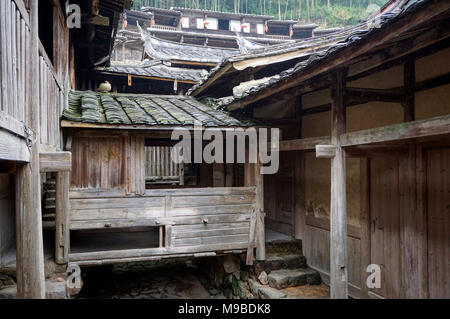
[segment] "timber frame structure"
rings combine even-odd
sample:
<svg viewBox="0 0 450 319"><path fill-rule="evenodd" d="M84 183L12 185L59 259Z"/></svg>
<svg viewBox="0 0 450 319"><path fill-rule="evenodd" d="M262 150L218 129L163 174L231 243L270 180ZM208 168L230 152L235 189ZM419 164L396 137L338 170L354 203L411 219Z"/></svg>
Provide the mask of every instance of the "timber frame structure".
<svg viewBox="0 0 450 319"><path fill-rule="evenodd" d="M67 105L68 91L77 85L77 69L99 63L109 55L112 47L114 31L117 27L119 14L132 3L127 0L74 1L82 8L82 31L71 31L66 25L65 4L57 0L6 0L0 2L0 57L1 65L0 114L0 204L2 216L0 227L0 266L9 261L5 259L10 255L17 274L17 298L46 298L45 285L44 254L42 210L42 185L48 173L56 174L55 247L56 261L61 262L61 257L68 253L68 231L69 192L71 163L71 153L63 151L64 139L60 129L60 116ZM12 254L4 255L4 250L11 248ZM80 38L89 39L82 42Z"/></svg>
<svg viewBox="0 0 450 319"><path fill-rule="evenodd" d="M280 173L265 177L266 186L264 196L267 227L290 234L302 240L309 266L318 270L331 288L331 298L426 298L450 298L449 269L449 198L448 194L450 130L449 79L449 39L450 4L444 1L402 0L388 2L379 18L380 26L375 28L360 27L344 39L321 49L269 81L249 83L247 90L237 96L212 96L220 101L220 106L230 111L244 109L255 118L282 128L283 138L280 142ZM379 265L381 270L381 289L366 286L367 267L372 264ZM209 78L191 90L196 97L202 96L202 84L213 85L224 73L225 64L216 68ZM240 72L252 72L250 64Z"/></svg>

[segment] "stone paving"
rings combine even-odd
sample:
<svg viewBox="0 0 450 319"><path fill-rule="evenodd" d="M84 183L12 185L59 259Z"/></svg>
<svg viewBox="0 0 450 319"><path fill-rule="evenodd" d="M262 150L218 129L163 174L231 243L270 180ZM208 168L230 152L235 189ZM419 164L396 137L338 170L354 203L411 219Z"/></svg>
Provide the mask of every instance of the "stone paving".
<svg viewBox="0 0 450 319"><path fill-rule="evenodd" d="M202 274L199 274L198 269L190 261L173 264L159 264L141 262L137 263L119 264L113 266L93 267L85 270L84 286L80 294L77 298L86 298L93 299L97 298L106 299L198 299L223 298L219 291L211 287L206 286L207 282L206 278L202 278Z"/></svg>

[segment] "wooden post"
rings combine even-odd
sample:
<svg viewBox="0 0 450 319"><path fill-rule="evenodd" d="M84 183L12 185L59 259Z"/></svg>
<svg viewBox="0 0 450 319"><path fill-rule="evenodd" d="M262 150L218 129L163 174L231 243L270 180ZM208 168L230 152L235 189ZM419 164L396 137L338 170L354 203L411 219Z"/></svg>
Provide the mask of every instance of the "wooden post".
<svg viewBox="0 0 450 319"><path fill-rule="evenodd" d="M17 228L21 230L16 237L17 251L16 255L17 261L17 274L18 298L26 298L41 299L45 298L45 284L44 267L41 198L41 192L39 158L38 142L40 139L39 133L40 129L39 124L39 107L38 100L39 92L39 63L38 12L38 0L29 0L30 12L30 29L31 33L30 56L29 90L28 121L30 127L34 133L30 140L30 163L18 168L16 187L17 187L16 198L18 204L16 209L17 217Z"/></svg>
<svg viewBox="0 0 450 319"><path fill-rule="evenodd" d="M70 244L70 234L69 230L70 214L69 192L70 184L70 171L57 172L56 181L56 209L55 224L56 228L55 237L55 259L57 264L64 264L68 263L68 256Z"/></svg>
<svg viewBox="0 0 450 319"><path fill-rule="evenodd" d="M265 226L264 219L265 215L264 210L264 185L263 176L260 172L261 167L261 163L258 156L258 160L254 167L254 178L256 189L256 232L255 236L256 242L256 260L265 260Z"/></svg>
<svg viewBox="0 0 450 319"><path fill-rule="evenodd" d="M348 295L347 260L346 247L347 249L347 222L346 199L346 173L345 152L341 145L340 135L344 133L346 129L345 108L343 95L345 83L345 74L343 70L339 70L336 75L332 92L332 106L331 141L335 148L335 155L331 161L331 178L330 241L330 297L335 298L346 299Z"/></svg>
<svg viewBox="0 0 450 319"><path fill-rule="evenodd" d="M415 120L415 59L410 59L405 62L404 67L404 83L406 98L402 103L404 110L404 121L406 122Z"/></svg>

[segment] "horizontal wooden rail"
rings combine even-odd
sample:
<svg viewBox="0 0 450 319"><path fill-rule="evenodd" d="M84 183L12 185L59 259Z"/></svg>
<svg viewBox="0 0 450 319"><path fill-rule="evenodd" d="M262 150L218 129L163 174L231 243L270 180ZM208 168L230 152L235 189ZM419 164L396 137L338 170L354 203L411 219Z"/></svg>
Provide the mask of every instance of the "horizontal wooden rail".
<svg viewBox="0 0 450 319"><path fill-rule="evenodd" d="M54 152L42 153L42 151L39 155L40 165L40 172L55 172L70 171L72 163L71 162L71 152Z"/></svg>

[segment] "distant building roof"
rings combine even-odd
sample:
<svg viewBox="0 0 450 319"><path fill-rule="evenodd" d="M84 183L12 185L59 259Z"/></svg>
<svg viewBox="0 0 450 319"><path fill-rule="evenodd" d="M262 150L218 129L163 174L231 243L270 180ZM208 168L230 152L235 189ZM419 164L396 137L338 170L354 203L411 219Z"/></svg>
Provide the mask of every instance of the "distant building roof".
<svg viewBox="0 0 450 319"><path fill-rule="evenodd" d="M208 10L199 9L195 9L176 7L172 7L170 10L181 12L195 12L207 14L211 16L221 16L225 17L226 16L232 18L242 18L240 17L246 18L244 17L251 18L256 18L264 20L271 19L275 18L273 16L252 14L238 13L224 12ZM148 9L152 9L154 8L150 8Z"/></svg>
<svg viewBox="0 0 450 319"><path fill-rule="evenodd" d="M221 48L210 47L195 45L171 42L157 39L148 34L143 34L145 45L145 52L150 58L167 61L185 61L194 62L211 63L215 64L219 62L223 59L235 55L240 54L240 51L235 49Z"/></svg>
<svg viewBox="0 0 450 319"><path fill-rule="evenodd" d="M342 31L337 33L333 33L329 36L341 35L345 34L345 38L336 43L332 43L310 54L308 58L298 63L293 67L283 71L278 74L271 77L266 81L258 82L253 86L246 87L244 91L240 92L239 96L222 97L218 106L223 108L227 107L230 110L237 108L232 105L244 105L247 98L258 94L264 90L273 88L280 83L287 83L291 77L304 72L306 76L312 77L311 68L322 66L327 60L330 64L334 63L333 57L345 49L356 46L362 43L373 35L378 34L389 27L393 22L404 18L407 19L408 15L423 9L424 5L432 2L432 0L399 0L389 2L390 7L384 6L385 10L376 15L369 17L368 22L364 22L357 26ZM188 94L194 95L197 90L216 74L223 65L230 60L238 59L241 57L233 57L212 69L208 77L203 80L197 85L191 88ZM277 48L287 47L291 47L288 45L281 45ZM377 23L372 23L375 18ZM298 43L307 43L307 41ZM315 38L316 40L321 38Z"/></svg>
<svg viewBox="0 0 450 319"><path fill-rule="evenodd" d="M130 65L113 63L110 67L100 67L96 68L96 71L104 73L110 73L148 77L164 80L175 80L183 82L189 82L193 84L197 82L201 78L207 74L207 71L202 69L190 69L174 67L164 65L162 61L146 61L140 64Z"/></svg>
<svg viewBox="0 0 450 319"><path fill-rule="evenodd" d="M242 119L238 119L225 112L203 104L191 97L166 95L129 94L109 93L101 93L90 91L71 91L69 95L69 108L65 109L63 113L63 119L73 122L83 122L89 124L99 124L129 126L147 126L170 127L194 125L195 121L200 121L204 127L240 127L253 125L253 123Z"/></svg>

